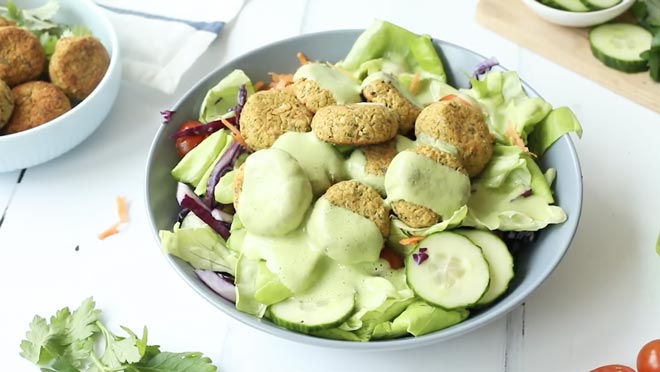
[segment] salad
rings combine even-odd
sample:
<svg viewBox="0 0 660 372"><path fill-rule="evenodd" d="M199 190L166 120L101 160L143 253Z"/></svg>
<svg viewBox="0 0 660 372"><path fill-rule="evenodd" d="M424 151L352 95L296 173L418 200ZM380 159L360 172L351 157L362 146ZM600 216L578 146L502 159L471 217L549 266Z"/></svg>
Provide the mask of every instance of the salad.
<svg viewBox="0 0 660 372"><path fill-rule="evenodd" d="M536 232L549 225L563 223L568 216L554 202L552 184L557 173L552 169L542 170L536 161L560 136L571 131L581 134L581 127L568 107L555 108L540 98L526 96L517 73L491 69L497 63L489 59L474 73L469 90L448 85L443 64L429 36L418 35L387 22L375 21L357 40L344 60L336 62L311 62L299 52L300 68L292 74L271 74L272 82L253 81L241 70L232 71L208 92L196 118L182 124L173 137L180 160L171 173L178 182L177 199L182 209L172 229L159 232L163 251L189 263L203 282L242 311L296 332L333 339L364 341L423 335L457 324L504 295L514 274L512 251L533 239Z"/></svg>

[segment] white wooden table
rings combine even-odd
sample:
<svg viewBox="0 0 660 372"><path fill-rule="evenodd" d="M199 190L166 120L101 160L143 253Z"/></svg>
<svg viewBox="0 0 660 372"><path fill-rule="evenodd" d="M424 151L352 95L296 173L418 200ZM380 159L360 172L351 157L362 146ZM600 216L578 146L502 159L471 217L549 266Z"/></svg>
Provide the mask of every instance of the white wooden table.
<svg viewBox="0 0 660 372"><path fill-rule="evenodd" d="M477 25L474 20L475 0L447 1L343 0L249 0L241 14L184 77L176 93L168 96L125 80L115 107L100 129L74 151L43 165L21 172L0 174L0 213L5 217L0 227L0 354L6 371L38 371L18 356L19 344L34 313L49 316L64 305L75 307L86 297L93 296L114 330L121 324L136 329L148 324L151 341L170 351L203 351L224 371L405 371L587 371L603 364L620 363L633 366L638 348L648 340L660 337L660 259L653 250L660 226L660 116L501 38ZM505 66L515 70L553 105L569 105L581 120L585 134L576 144L584 174L584 205L579 230L568 253L552 276L521 306L506 317L465 336L421 349L386 353L366 353L326 350L279 340L231 320L189 289L164 260L147 223L144 199L144 178L146 157L150 142L160 123L159 111L170 107L187 89L216 66L258 46L299 34L334 29L366 27L375 17L388 20L407 28L468 47L484 55L497 57ZM95 236L116 220L114 198L123 194L130 203L130 224L119 234L101 242Z"/></svg>

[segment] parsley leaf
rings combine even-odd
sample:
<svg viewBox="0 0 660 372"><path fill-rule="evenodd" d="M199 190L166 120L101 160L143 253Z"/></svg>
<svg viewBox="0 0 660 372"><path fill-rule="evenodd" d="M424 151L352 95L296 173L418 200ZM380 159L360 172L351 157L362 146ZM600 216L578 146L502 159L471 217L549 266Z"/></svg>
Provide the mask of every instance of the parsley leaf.
<svg viewBox="0 0 660 372"><path fill-rule="evenodd" d="M30 329L26 334L26 339L21 342L21 351L20 355L24 358L34 363L39 363L42 350L51 337L50 329L45 319L36 315L30 325Z"/></svg>
<svg viewBox="0 0 660 372"><path fill-rule="evenodd" d="M200 353L191 352L185 353L180 353L162 352L148 359L129 366L124 370L127 372L182 372L186 371L205 372L216 372L218 368L211 364L211 360Z"/></svg>

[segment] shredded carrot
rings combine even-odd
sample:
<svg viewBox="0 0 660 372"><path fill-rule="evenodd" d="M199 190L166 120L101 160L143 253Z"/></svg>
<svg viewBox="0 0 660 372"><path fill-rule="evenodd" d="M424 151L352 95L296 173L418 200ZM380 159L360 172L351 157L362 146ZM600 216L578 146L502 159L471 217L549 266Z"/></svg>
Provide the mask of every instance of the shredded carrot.
<svg viewBox="0 0 660 372"><path fill-rule="evenodd" d="M422 236L413 236L411 237L402 239L398 242L402 245L414 245L418 243L420 241L424 239L424 237Z"/></svg>
<svg viewBox="0 0 660 372"><path fill-rule="evenodd" d="M309 59L308 58L305 54L301 52L297 52L296 56L300 64L300 65L304 65L310 63Z"/></svg>
<svg viewBox="0 0 660 372"><path fill-rule="evenodd" d="M420 75L417 71L413 76L411 82L410 87L409 89L412 94L416 94L419 89L420 81Z"/></svg>
<svg viewBox="0 0 660 372"><path fill-rule="evenodd" d="M122 223L127 223L128 221L128 215L127 210L128 208L125 197L119 196L116 199L117 209L121 224Z"/></svg>
<svg viewBox="0 0 660 372"><path fill-rule="evenodd" d="M471 107L472 103L465 99L455 94L449 94L447 95L442 97L439 101L448 101L452 100L457 99L463 103Z"/></svg>
<svg viewBox="0 0 660 372"><path fill-rule="evenodd" d="M507 124L505 135L511 139L514 145L520 148L524 152L536 158L536 155L529 151L528 147L525 144L523 140L517 132L512 122L509 121Z"/></svg>
<svg viewBox="0 0 660 372"><path fill-rule="evenodd" d="M252 151L245 141L244 137L243 137L238 129L233 125L225 119L221 119L221 121L232 133L233 139L237 142L247 150L251 152Z"/></svg>
<svg viewBox="0 0 660 372"><path fill-rule="evenodd" d="M260 91L265 85L264 81L260 80L254 84L254 90L256 91Z"/></svg>
<svg viewBox="0 0 660 372"><path fill-rule="evenodd" d="M119 227L123 224L128 223L128 205L126 201L125 197L119 196L116 199L117 214L120 219L107 229L98 235L98 240L103 240L110 236L114 235L119 233Z"/></svg>
<svg viewBox="0 0 660 372"><path fill-rule="evenodd" d="M293 74L280 74L272 72L268 74L271 76L271 82L268 87L271 89L283 90L289 85L293 83Z"/></svg>

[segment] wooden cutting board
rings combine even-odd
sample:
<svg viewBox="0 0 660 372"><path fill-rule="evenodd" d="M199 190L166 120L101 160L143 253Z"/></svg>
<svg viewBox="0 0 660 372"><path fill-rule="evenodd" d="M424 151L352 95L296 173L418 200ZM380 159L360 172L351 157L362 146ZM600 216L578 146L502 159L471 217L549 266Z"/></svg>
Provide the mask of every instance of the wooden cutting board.
<svg viewBox="0 0 660 372"><path fill-rule="evenodd" d="M592 56L588 41L588 29L563 27L549 23L536 15L519 0L480 0L477 9L476 18L479 23L515 43L557 63L591 80L612 91L653 110L660 113L660 84L652 80L648 72L629 74L617 71L605 66Z"/></svg>

